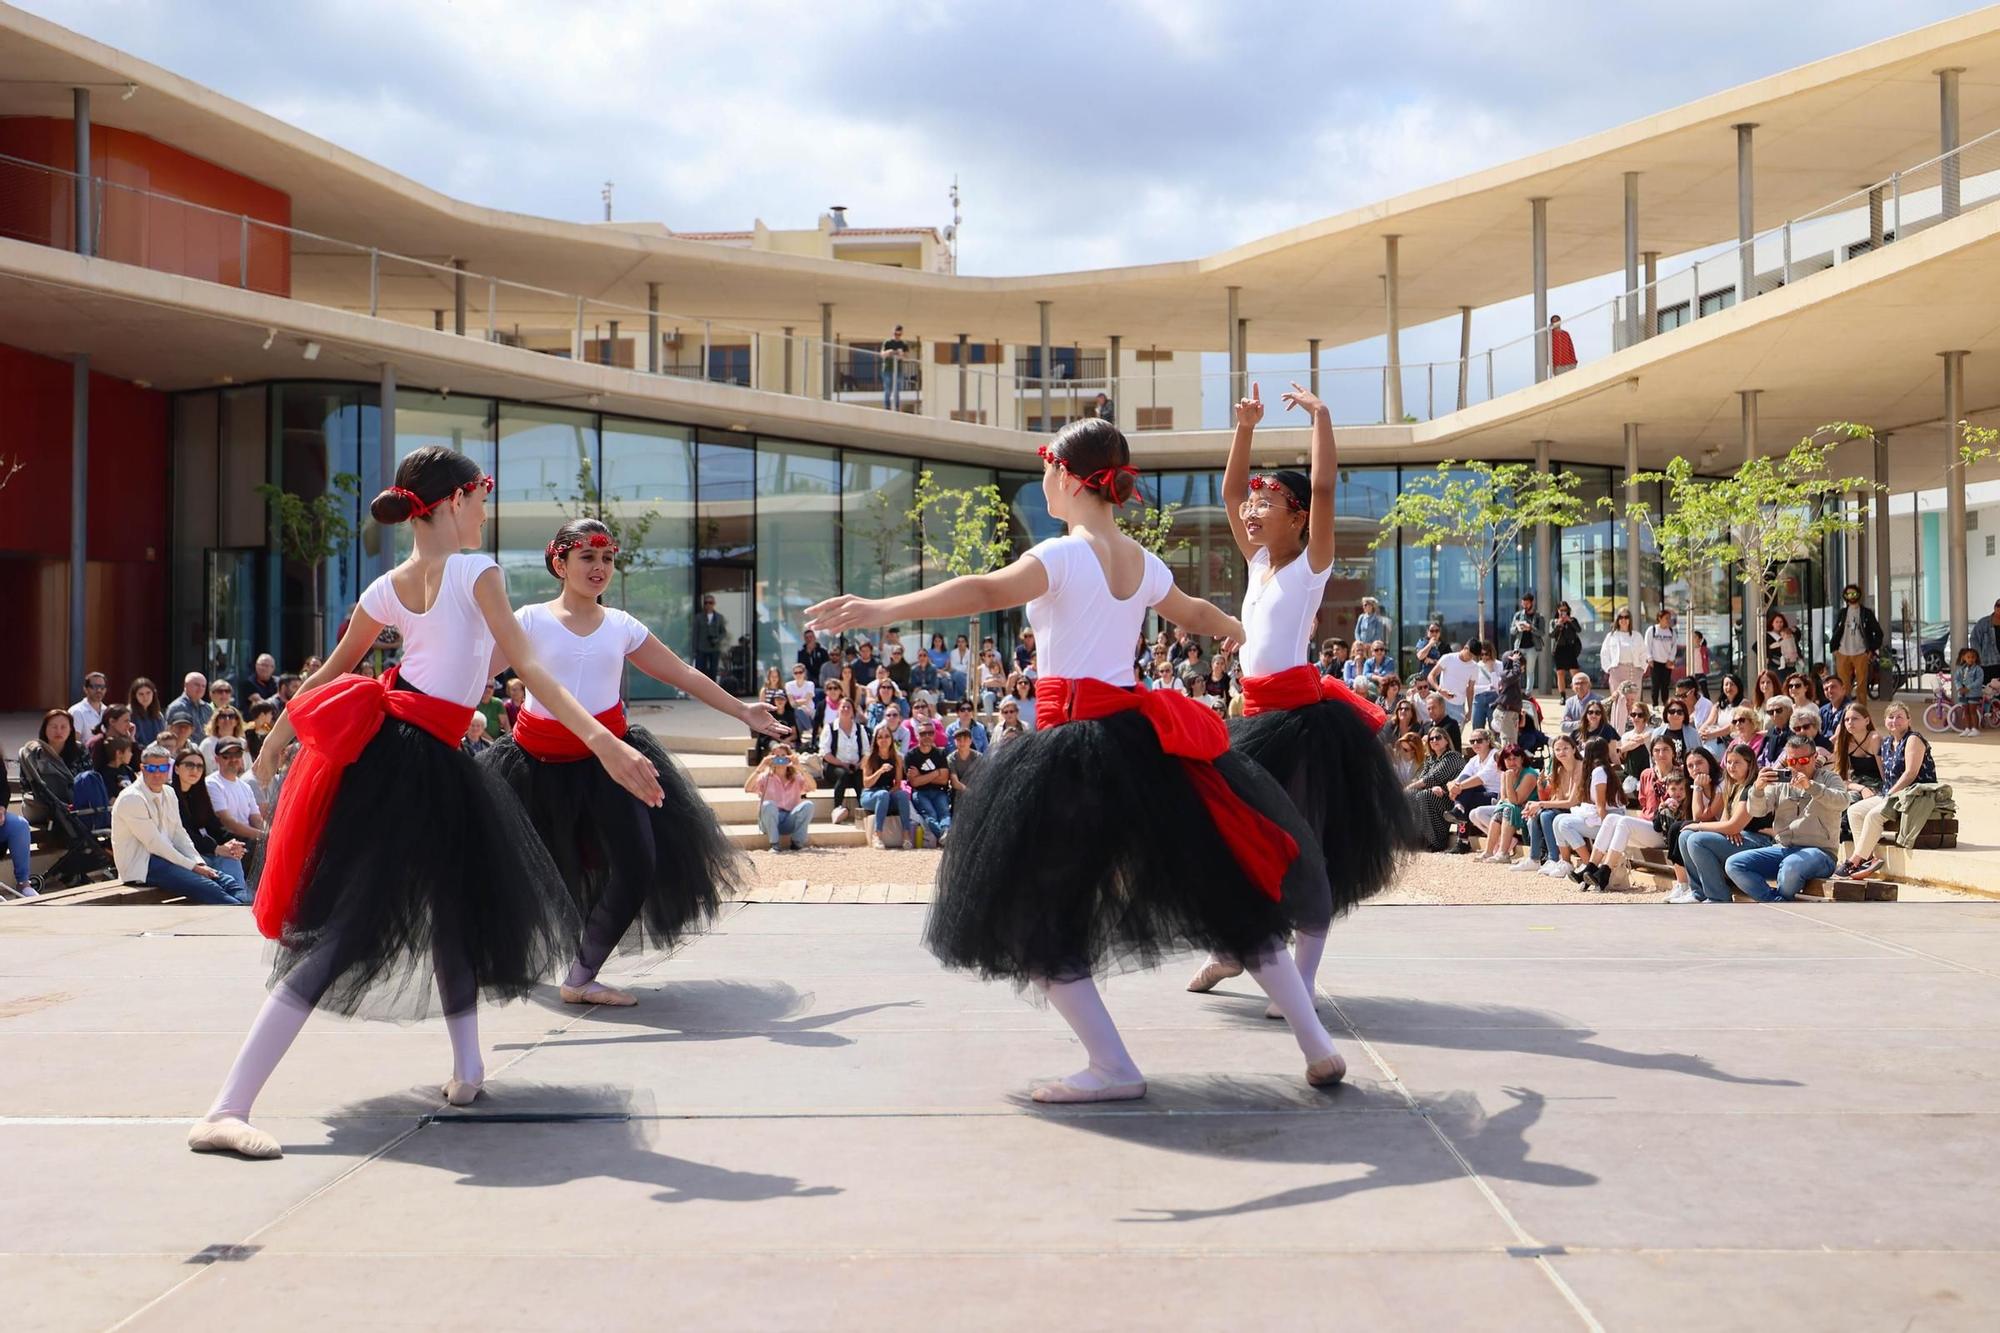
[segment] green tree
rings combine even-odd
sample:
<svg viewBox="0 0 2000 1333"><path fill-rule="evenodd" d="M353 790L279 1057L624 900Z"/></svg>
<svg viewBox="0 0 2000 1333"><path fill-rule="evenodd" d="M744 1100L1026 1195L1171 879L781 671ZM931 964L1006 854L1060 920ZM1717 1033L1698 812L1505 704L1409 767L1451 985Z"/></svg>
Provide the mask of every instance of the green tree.
<svg viewBox="0 0 2000 1333"><path fill-rule="evenodd" d="M1486 639L1486 591L1488 579L1504 555L1516 549L1521 531L1538 525L1564 526L1575 523L1585 511L1585 504L1575 493L1581 477L1567 470L1539 471L1529 463L1445 462L1402 488L1380 521L1381 529L1369 549L1383 548L1398 532L1417 545L1432 547L1435 562L1445 545L1461 546L1478 582L1476 638Z"/></svg>
<svg viewBox="0 0 2000 1333"><path fill-rule="evenodd" d="M618 604L623 609L627 596L626 579L630 572L651 570L662 564L662 553L644 546L646 537L661 511L652 507L628 513L615 503L607 504L604 500L589 457L579 459L574 501L560 495L554 482L547 483L546 488L566 522L579 518L594 518L604 523L618 551L614 558L614 568L618 575Z"/></svg>
<svg viewBox="0 0 2000 1333"><path fill-rule="evenodd" d="M1183 507L1178 501L1162 506L1141 505L1137 512L1129 515L1122 509L1116 514L1116 521L1121 531L1162 560L1169 560L1176 554L1189 547L1190 543L1175 533L1178 512Z"/></svg>
<svg viewBox="0 0 2000 1333"><path fill-rule="evenodd" d="M254 489L267 501L281 555L284 559L309 566L312 602L314 653L323 650L325 613L324 564L345 549L354 534L360 479L356 474L343 472L332 475L323 494L308 499L267 482Z"/></svg>
<svg viewBox="0 0 2000 1333"><path fill-rule="evenodd" d="M1846 422L1821 427L1781 456L1752 458L1726 478L1698 478L1690 461L1675 455L1662 471L1639 474L1634 480L1640 484L1661 483L1665 488L1664 512L1656 516L1642 500L1624 505L1625 518L1643 524L1653 536L1663 566L1671 579L1686 579L1702 569L1740 566L1755 671L1763 671L1767 661L1762 608L1776 600L1787 562L1808 557L1830 537L1853 530L1860 522L1841 501L1848 492L1876 490L1875 483L1859 477L1835 477L1828 471L1828 456L1845 439L1873 439L1872 429Z"/></svg>
<svg viewBox="0 0 2000 1333"><path fill-rule="evenodd" d="M953 577L985 573L1002 568L1013 559L1013 543L1010 530L1011 508L997 484L988 483L965 490L941 487L928 468L919 474L905 519L916 526L925 565ZM976 645L981 637L978 616L970 617L969 641Z"/></svg>

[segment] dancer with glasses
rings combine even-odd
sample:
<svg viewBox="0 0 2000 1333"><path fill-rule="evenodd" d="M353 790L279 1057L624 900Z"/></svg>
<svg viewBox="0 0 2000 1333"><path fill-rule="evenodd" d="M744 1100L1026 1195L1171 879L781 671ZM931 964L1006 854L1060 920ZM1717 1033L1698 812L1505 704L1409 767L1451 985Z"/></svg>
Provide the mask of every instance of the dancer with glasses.
<svg viewBox="0 0 2000 1333"><path fill-rule="evenodd" d="M394 485L373 500L370 513L381 524L413 523L413 554L366 588L335 651L287 706L258 757L257 778L268 787L295 731L302 746L286 777L254 909L260 929L279 944L272 989L207 1116L189 1131L190 1148L266 1159L283 1154L277 1139L247 1122L253 1101L315 1008L411 1016L427 1011L434 976L454 1060L441 1094L453 1105L470 1104L484 1080L475 1006L480 993L504 1000L523 996L568 961L577 934L568 897L550 890L558 873L523 810L503 784L458 747L475 707L490 691L489 661L497 646L541 701L579 737L620 786L650 806L663 800L654 765L592 716L539 661L507 602L502 573L479 548L492 483L467 456L427 445L402 460ZM349 674L388 626L402 635L402 663L379 679Z"/></svg>
<svg viewBox="0 0 2000 1333"><path fill-rule="evenodd" d="M628 723L621 693L627 663L765 737L789 736L765 702L742 702L679 657L634 617L599 600L614 578L619 548L604 522L579 518L563 525L544 549L545 569L562 584L557 599L524 608L514 615L534 656L602 727L639 752L651 765L665 801L653 806L628 794L592 756L583 735L566 725L531 687L511 734L483 753L479 762L506 782L524 804L585 924L579 948L559 991L565 1004L631 1006L637 997L596 980L613 948L670 947L691 928L710 918L740 883L745 863L696 789L646 728Z"/></svg>
<svg viewBox="0 0 2000 1333"><path fill-rule="evenodd" d="M1041 450L1043 499L1068 534L1039 543L1005 569L882 600L841 595L808 609L809 622L822 633L860 625L958 618L1024 604L1039 639L1036 730L997 748L962 801L944 852L925 941L946 965L1036 986L1071 1027L1089 1056L1086 1068L1033 1088L1038 1102L1095 1102L1143 1097L1147 1085L1098 992L1093 974L1116 963L1151 964L1168 952L1199 947L1240 959L1290 1021L1314 1087L1336 1083L1346 1070L1283 943L1292 921L1326 919L1328 889L1313 837L1274 780L1228 746L1227 726L1209 707L1177 691L1137 689L1132 651L1148 609L1199 633L1242 638L1242 626L1212 605L1178 591L1165 564L1118 529L1115 512L1135 493L1137 477L1124 436L1106 419L1073 422Z"/></svg>
<svg viewBox="0 0 2000 1333"><path fill-rule="evenodd" d="M1335 545L1332 519L1338 462L1330 411L1317 397L1296 383L1281 397L1286 408L1304 410L1311 420L1310 475L1287 469L1251 476L1252 434L1265 413L1258 384L1236 405L1235 429L1223 479L1224 500L1236 546L1250 566L1242 613L1246 634L1239 651L1243 671L1244 715L1229 726L1233 747L1268 771L1283 787L1318 842L1330 881L1325 901L1331 914L1343 913L1392 882L1399 852L1416 844L1414 823L1385 746L1376 738L1387 717L1379 707L1309 664L1309 638L1332 570ZM1307 990L1313 991L1330 918L1295 919L1294 963ZM1205 992L1243 969L1235 957L1213 955L1188 984L1189 991Z"/></svg>

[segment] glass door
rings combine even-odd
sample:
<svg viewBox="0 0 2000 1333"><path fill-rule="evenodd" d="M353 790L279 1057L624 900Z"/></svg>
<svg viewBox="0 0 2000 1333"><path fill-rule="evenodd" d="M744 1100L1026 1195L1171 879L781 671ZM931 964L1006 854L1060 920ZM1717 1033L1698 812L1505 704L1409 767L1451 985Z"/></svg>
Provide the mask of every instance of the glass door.
<svg viewBox="0 0 2000 1333"><path fill-rule="evenodd" d="M705 435L697 440L696 493L696 604L694 630L695 663L735 695L746 697L754 692L752 651L755 608L752 595L756 561L755 450L737 437Z"/></svg>

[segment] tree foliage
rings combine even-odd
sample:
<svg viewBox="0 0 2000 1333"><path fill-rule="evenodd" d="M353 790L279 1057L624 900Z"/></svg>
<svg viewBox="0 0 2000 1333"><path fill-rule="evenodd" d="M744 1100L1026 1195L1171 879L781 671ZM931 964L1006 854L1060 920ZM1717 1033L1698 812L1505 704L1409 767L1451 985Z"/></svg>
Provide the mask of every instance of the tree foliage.
<svg viewBox="0 0 2000 1333"><path fill-rule="evenodd" d="M308 499L270 483L259 484L254 491L267 501L281 557L309 567L315 621L324 624L323 565L347 548L355 532L360 478L351 472L334 473L322 494Z"/></svg>
<svg viewBox="0 0 2000 1333"><path fill-rule="evenodd" d="M1161 506L1141 505L1135 513L1129 514L1122 510L1115 517L1120 530L1147 550L1165 561L1190 545L1186 539L1175 534L1176 516L1182 507L1179 501Z"/></svg>
<svg viewBox="0 0 2000 1333"><path fill-rule="evenodd" d="M1581 477L1567 470L1539 471L1531 464L1447 460L1402 488L1380 521L1381 529L1369 549L1380 549L1400 531L1408 541L1440 551L1446 545L1462 546L1467 563L1474 569L1481 592L1477 600L1477 638L1486 638L1484 588L1503 556L1515 549L1522 529L1545 524L1561 527L1576 522L1586 509L1576 492Z"/></svg>
<svg viewBox="0 0 2000 1333"><path fill-rule="evenodd" d="M991 572L1006 565L1014 556L1010 525L1011 509L997 484L989 483L968 489L941 487L927 468L918 477L906 519L917 526L925 565L954 577Z"/></svg>
<svg viewBox="0 0 2000 1333"><path fill-rule="evenodd" d="M653 506L630 513L615 503L605 503L589 457L579 458L574 500L562 496L554 482L545 484L551 498L566 522L579 518L594 518L604 523L617 549L613 566L619 577L619 602L622 608L626 599L626 575L659 567L664 553L645 547L645 540L651 528L661 515Z"/></svg>

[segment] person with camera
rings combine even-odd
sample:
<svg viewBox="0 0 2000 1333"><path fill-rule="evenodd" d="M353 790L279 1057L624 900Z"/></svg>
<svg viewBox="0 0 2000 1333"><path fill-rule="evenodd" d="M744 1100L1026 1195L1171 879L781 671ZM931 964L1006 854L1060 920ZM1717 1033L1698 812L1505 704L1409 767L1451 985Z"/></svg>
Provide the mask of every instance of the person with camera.
<svg viewBox="0 0 2000 1333"><path fill-rule="evenodd" d="M814 785L813 779L804 773L789 742L776 741L745 783L744 792L760 797L757 824L769 841L771 852L781 852L783 839L789 838L794 850L802 850L809 845L809 826L815 810L813 802L806 797Z"/></svg>
<svg viewBox="0 0 2000 1333"><path fill-rule="evenodd" d="M1810 738L1794 733L1785 742L1782 763L1760 771L1747 799L1751 815L1772 815L1772 846L1739 851L1728 857L1723 869L1732 885L1757 901L1792 901L1809 880L1830 876L1835 869L1841 818L1850 801L1845 786Z"/></svg>

